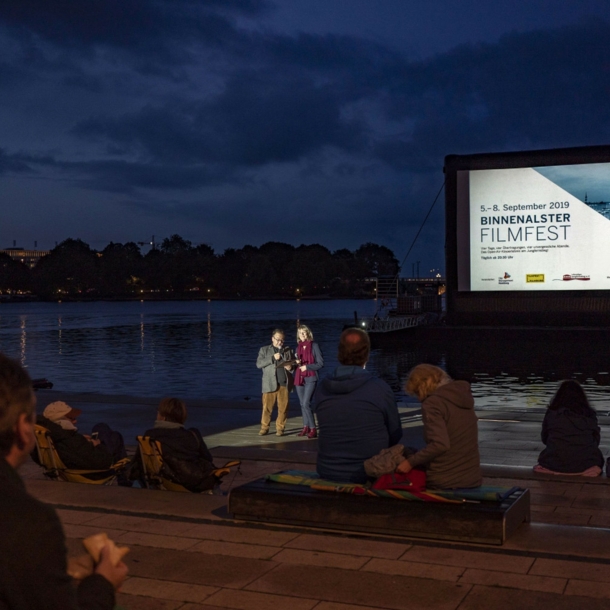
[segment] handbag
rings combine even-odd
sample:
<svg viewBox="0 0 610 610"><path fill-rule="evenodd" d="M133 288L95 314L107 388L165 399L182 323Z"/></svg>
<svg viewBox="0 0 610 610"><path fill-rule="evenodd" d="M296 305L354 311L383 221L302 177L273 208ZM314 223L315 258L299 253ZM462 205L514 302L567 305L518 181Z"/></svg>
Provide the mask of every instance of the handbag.
<svg viewBox="0 0 610 610"><path fill-rule="evenodd" d="M372 486L372 488L381 490L388 489L410 491L415 492L424 491L426 488L426 471L415 468L406 474L397 472L387 473L378 478Z"/></svg>
<svg viewBox="0 0 610 610"><path fill-rule="evenodd" d="M383 449L376 455L364 461L364 466L366 474L371 477L379 477L387 473L392 473L395 469L405 458L405 448L402 444L398 444L391 447Z"/></svg>

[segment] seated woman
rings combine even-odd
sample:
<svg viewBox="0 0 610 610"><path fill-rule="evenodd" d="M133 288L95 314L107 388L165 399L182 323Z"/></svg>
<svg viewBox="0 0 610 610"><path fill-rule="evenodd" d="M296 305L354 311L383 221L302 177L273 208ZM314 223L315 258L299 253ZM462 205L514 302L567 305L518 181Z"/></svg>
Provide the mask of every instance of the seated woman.
<svg viewBox="0 0 610 610"><path fill-rule="evenodd" d="M533 469L538 472L573 474L580 474L586 476L597 476L601 474L604 461L603 455L599 448L600 434L596 412L590 405L584 390L576 380L567 380L562 382L559 388L549 404L542 425L541 440L547 446L539 455L538 463Z"/></svg>
<svg viewBox="0 0 610 610"><path fill-rule="evenodd" d="M154 427L146 431L144 435L160 442L163 459L176 482L193 492L200 492L214 489L220 481L213 472L216 468L213 463L213 459L199 431L195 428L185 429L184 424L187 418L187 411L185 403L177 398L164 398L160 402ZM139 449L131 475L132 480L141 478Z"/></svg>
<svg viewBox="0 0 610 610"><path fill-rule="evenodd" d="M405 387L407 393L418 398L422 404L422 416L426 446L408 457L395 469L399 472L407 473L416 467L425 467L427 476L427 487L439 489L470 488L481 486L480 455L479 457L477 418L474 412L474 401L468 381L455 381L444 371L438 367L427 364L421 364L412 369L408 377Z"/></svg>

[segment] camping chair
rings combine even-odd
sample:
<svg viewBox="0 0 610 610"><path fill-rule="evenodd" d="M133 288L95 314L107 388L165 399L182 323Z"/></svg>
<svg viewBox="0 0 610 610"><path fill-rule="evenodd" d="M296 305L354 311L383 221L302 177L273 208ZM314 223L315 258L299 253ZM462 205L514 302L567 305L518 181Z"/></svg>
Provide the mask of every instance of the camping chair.
<svg viewBox="0 0 610 610"><path fill-rule="evenodd" d="M120 460L107 469L103 470L69 469L64 464L56 450L48 429L39 425L35 426L36 445L39 465L44 469L44 475L52 480L100 485L111 485L115 479L127 466L131 460L127 457Z"/></svg>
<svg viewBox="0 0 610 610"><path fill-rule="evenodd" d="M147 436L137 436L136 439L138 443L144 483L148 489L152 489L183 492L191 493L187 488L170 480L162 474L163 459L161 446L160 442ZM230 468L237 466L239 471L240 460L228 461L223 467L215 469L212 473L219 479L230 473Z"/></svg>

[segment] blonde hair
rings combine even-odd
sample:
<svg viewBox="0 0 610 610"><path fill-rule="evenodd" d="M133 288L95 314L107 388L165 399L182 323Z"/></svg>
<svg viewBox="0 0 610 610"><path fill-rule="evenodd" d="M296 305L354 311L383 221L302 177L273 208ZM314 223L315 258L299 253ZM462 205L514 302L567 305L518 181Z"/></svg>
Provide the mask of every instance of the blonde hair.
<svg viewBox="0 0 610 610"><path fill-rule="evenodd" d="M414 367L409 373L404 388L407 394L417 397L422 402L439 387L448 383L453 379L442 369L436 366L428 364L421 364Z"/></svg>
<svg viewBox="0 0 610 610"><path fill-rule="evenodd" d="M305 333L308 341L313 341L313 334L309 327L305 325L299 325L297 328L297 341L298 339L298 335L300 331L306 332Z"/></svg>

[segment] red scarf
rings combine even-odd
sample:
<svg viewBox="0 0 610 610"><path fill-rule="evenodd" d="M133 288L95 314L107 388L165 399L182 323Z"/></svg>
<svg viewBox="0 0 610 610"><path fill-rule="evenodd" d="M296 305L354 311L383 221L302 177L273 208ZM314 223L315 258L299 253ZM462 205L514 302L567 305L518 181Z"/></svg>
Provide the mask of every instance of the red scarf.
<svg viewBox="0 0 610 610"><path fill-rule="evenodd" d="M300 367L309 364L315 364L315 358L312 349L312 341L308 340L306 341L298 342L297 353L297 358L300 360L301 364L297 367L294 378L294 384L299 386L304 385L304 378L315 376L316 372L312 370L301 371Z"/></svg>

